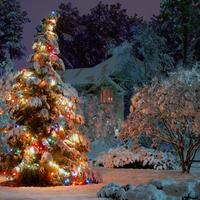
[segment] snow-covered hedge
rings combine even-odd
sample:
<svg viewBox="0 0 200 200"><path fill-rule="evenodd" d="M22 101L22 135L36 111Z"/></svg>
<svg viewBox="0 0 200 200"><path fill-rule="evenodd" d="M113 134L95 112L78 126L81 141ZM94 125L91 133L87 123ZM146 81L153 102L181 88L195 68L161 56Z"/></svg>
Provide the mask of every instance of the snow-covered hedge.
<svg viewBox="0 0 200 200"><path fill-rule="evenodd" d="M106 198L111 198L119 200L151 200L149 199L156 200L180 200L193 199L200 200L200 180L194 179L187 181L181 182L177 182L169 178L161 180L155 179L150 180L147 184L140 184L137 186L132 185L134 184L128 184L124 186L120 186L120 184L118 183L110 182L107 186L103 186L97 193L98 198L99 197Z"/></svg>
<svg viewBox="0 0 200 200"><path fill-rule="evenodd" d="M161 170L176 169L180 169L179 161L178 157L174 155L169 152L164 152L152 149L150 149L143 147L138 147L136 150L134 146L130 146L128 149L126 146L121 146L117 148L111 148L107 153L106 151L99 154L96 159L92 160L90 164L94 167L98 167L101 166L109 168L119 167L140 168L147 168Z"/></svg>

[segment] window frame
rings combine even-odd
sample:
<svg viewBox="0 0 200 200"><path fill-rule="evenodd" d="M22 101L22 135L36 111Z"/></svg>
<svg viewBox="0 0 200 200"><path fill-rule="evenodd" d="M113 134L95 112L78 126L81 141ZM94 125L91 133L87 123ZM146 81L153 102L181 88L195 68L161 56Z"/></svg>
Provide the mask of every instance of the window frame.
<svg viewBox="0 0 200 200"><path fill-rule="evenodd" d="M112 87L102 87L100 91L99 92L99 97L100 103L105 104L109 103L113 103L114 99L113 98L114 95L112 94L114 93L112 89L110 88ZM104 101L103 102L103 97L106 95L103 96L104 91L109 91L109 94L105 96L108 98Z"/></svg>

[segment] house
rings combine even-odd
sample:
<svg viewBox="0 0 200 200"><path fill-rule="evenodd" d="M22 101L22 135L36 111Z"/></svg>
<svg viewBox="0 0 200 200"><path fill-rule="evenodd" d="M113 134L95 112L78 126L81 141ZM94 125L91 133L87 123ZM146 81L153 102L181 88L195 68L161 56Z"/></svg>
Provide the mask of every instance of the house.
<svg viewBox="0 0 200 200"><path fill-rule="evenodd" d="M90 94L96 95L99 97L99 101L103 104L113 104L116 99L120 100L124 104L124 98L127 94L126 87L126 82L122 87L122 82L120 79L126 80L129 75L130 71L125 69L121 71L118 70L122 63L125 63L125 59L124 56L113 56L107 60L91 68L67 69L64 73L59 72L60 75L63 82L68 83L75 87L78 92L83 91ZM120 127L124 119L124 106L119 106L116 110L118 125ZM135 65L137 68L143 64L139 59L134 59ZM134 83L131 83L131 86L134 86ZM129 106L128 109L129 112Z"/></svg>

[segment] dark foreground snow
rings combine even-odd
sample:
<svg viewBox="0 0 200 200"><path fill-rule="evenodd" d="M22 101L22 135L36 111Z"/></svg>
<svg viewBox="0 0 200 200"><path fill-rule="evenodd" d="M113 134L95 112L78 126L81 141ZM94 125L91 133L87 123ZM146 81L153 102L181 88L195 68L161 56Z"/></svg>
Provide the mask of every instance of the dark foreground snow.
<svg viewBox="0 0 200 200"><path fill-rule="evenodd" d="M147 184L142 183L135 187L132 183L122 186L118 183L110 182L107 186L103 186L97 193L98 198L99 197L104 197L111 198L119 200L180 200L193 199L200 200L200 179L193 179L186 181L181 182L177 182L170 178L159 180L161 179L153 179L149 180Z"/></svg>

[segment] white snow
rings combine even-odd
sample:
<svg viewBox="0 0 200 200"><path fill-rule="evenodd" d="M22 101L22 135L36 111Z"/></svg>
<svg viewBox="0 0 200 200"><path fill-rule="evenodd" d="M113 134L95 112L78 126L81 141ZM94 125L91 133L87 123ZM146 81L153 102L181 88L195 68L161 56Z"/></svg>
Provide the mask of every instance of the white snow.
<svg viewBox="0 0 200 200"><path fill-rule="evenodd" d="M91 161L91 165L95 167L102 166L110 168L117 167L122 167L128 164L134 164L138 166L139 164L143 167L151 168L152 167L155 169L160 170L175 169L179 169L180 167L178 163L179 163L179 161L178 157L173 155L169 152L164 152L152 149L144 148L145 147L140 147L136 149L133 145L128 148L125 147L127 146L121 146L116 148L111 148L107 153L106 151L99 154L95 159Z"/></svg>
<svg viewBox="0 0 200 200"><path fill-rule="evenodd" d="M161 179L163 180L155 179L151 180L146 184L142 183L135 187L133 184L128 184L124 186L122 186L117 183L110 182L107 186L103 186L97 193L98 198L99 197L104 197L117 199L122 200L178 200L191 199L195 199L199 200L200 198L200 180L194 179L193 179L186 181L181 182L177 182L169 178L165 179Z"/></svg>
<svg viewBox="0 0 200 200"><path fill-rule="evenodd" d="M183 174L179 171L173 170L155 170L145 169L147 170L141 169L121 169L99 168L93 168L93 170L98 170L103 176L103 183L91 185L77 186L69 186L47 187L26 187L16 188L4 187L0 187L0 200L23 200L21 199L28 200L60 200L64 199L71 200L86 200L90 199L97 200L108 200L107 198L103 198L99 199L96 194L102 187L107 185L109 182L113 182L118 183L121 185L126 185L130 183L136 186L142 183L147 184L149 180L154 179L154 184L160 186L160 182L155 182L154 178L159 179L171 178L176 181L185 181L193 179L200 179L200 167L196 168L192 168L192 173L188 174ZM0 176L0 181L4 181L6 177ZM166 186L165 187L167 191L167 181L161 183ZM151 192L151 188L157 189L152 186L151 187L147 187L149 192ZM196 188L196 192L199 192L200 190L199 188ZM174 199L167 199L170 200L176 200Z"/></svg>

